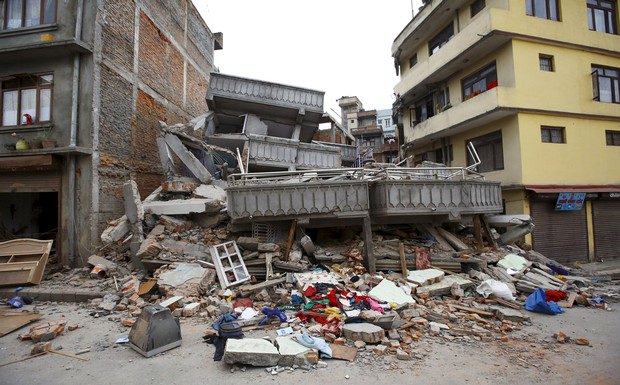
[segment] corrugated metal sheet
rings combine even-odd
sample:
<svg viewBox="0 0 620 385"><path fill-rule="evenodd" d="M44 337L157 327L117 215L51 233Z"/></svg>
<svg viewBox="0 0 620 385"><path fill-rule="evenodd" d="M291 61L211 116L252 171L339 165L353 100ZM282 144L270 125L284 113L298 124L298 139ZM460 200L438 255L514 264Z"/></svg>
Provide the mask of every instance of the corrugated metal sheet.
<svg viewBox="0 0 620 385"><path fill-rule="evenodd" d="M609 201L601 200L592 202L593 216L595 251L595 255L597 259L620 259L620 201Z"/></svg>
<svg viewBox="0 0 620 385"><path fill-rule="evenodd" d="M531 215L534 221L536 227L532 234L534 250L565 265L569 265L575 262L588 262L587 216L585 206L582 210L576 211L555 211L555 200L531 200Z"/></svg>
<svg viewBox="0 0 620 385"><path fill-rule="evenodd" d="M0 173L0 192L9 193L40 192L59 192L61 187L61 177L59 171L46 171L44 172L26 172L4 173Z"/></svg>

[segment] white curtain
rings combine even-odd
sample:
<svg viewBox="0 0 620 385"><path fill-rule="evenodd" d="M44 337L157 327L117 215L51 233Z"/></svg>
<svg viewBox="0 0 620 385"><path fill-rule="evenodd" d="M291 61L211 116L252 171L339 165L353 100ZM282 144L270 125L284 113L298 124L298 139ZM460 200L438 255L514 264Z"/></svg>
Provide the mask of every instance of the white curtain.
<svg viewBox="0 0 620 385"><path fill-rule="evenodd" d="M41 5L40 0L26 0L26 13L25 22L26 20L25 26L27 27L41 24L40 19L40 15L41 11L40 6Z"/></svg>
<svg viewBox="0 0 620 385"><path fill-rule="evenodd" d="M27 89L21 91L21 110L20 117L26 114L31 115L33 122L36 122L36 117L37 113L36 106L36 97L37 93L36 89Z"/></svg>
<svg viewBox="0 0 620 385"><path fill-rule="evenodd" d="M18 91L8 91L3 93L3 101L2 122L2 126L8 126L17 125L17 113L18 95Z"/></svg>
<svg viewBox="0 0 620 385"><path fill-rule="evenodd" d="M8 0L7 9L7 29L17 28L21 28L22 4L22 0Z"/></svg>
<svg viewBox="0 0 620 385"><path fill-rule="evenodd" d="M46 24L50 24L55 22L56 20L56 0L45 0L44 5L44 18L43 23Z"/></svg>
<svg viewBox="0 0 620 385"><path fill-rule="evenodd" d="M40 95L39 122L46 122L51 120L51 89L40 89Z"/></svg>

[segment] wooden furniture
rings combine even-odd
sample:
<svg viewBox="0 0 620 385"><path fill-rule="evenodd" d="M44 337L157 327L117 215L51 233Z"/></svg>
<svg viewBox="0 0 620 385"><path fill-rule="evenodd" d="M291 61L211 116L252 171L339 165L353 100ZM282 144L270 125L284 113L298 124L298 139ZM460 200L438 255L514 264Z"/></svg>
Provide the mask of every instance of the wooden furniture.
<svg viewBox="0 0 620 385"><path fill-rule="evenodd" d="M4 242L0 242L0 286L36 285L40 283L42 278L49 254L52 246L53 240L39 240L38 239L17 239Z"/></svg>

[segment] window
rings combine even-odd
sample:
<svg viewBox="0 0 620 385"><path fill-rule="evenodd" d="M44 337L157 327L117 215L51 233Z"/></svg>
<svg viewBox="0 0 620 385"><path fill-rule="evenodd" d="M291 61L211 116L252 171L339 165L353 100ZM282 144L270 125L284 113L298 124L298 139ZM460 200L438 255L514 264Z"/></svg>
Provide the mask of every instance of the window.
<svg viewBox="0 0 620 385"><path fill-rule="evenodd" d="M607 130L606 133L606 144L609 146L620 146L620 131L615 131Z"/></svg>
<svg viewBox="0 0 620 385"><path fill-rule="evenodd" d="M453 149L452 145L449 145L443 149L439 149L435 150L435 162L445 164L447 164L453 160ZM444 151L445 153L445 159L444 156Z"/></svg>
<svg viewBox="0 0 620 385"><path fill-rule="evenodd" d="M409 67L411 68L416 65L418 61L417 54L417 53L410 57L409 62Z"/></svg>
<svg viewBox="0 0 620 385"><path fill-rule="evenodd" d="M541 18L550 20L559 21L558 2L557 0L526 0L526 14L529 16L533 16Z"/></svg>
<svg viewBox="0 0 620 385"><path fill-rule="evenodd" d="M492 88L497 87L498 83L495 62L480 71L466 78L462 81L463 95L463 101L471 98Z"/></svg>
<svg viewBox="0 0 620 385"><path fill-rule="evenodd" d="M384 121L385 126L387 127L391 126L391 118L386 118Z"/></svg>
<svg viewBox="0 0 620 385"><path fill-rule="evenodd" d="M0 0L0 16L0 30L9 29L14 29L54 23L56 19L56 0Z"/></svg>
<svg viewBox="0 0 620 385"><path fill-rule="evenodd" d="M438 34L430 40L429 45L429 55L433 55L435 53L449 41L454 35L454 30L452 22Z"/></svg>
<svg viewBox="0 0 620 385"><path fill-rule="evenodd" d="M588 24L588 29L595 31L613 34L617 34L616 21L616 2L609 0L587 0Z"/></svg>
<svg viewBox="0 0 620 385"><path fill-rule="evenodd" d="M49 74L35 75L15 76L10 79L0 83L2 95L0 99L0 103L2 114L1 120L2 126L12 126L20 124L22 116L26 114L30 115L34 124L37 124L51 121L52 96L53 84L53 75Z"/></svg>
<svg viewBox="0 0 620 385"><path fill-rule="evenodd" d="M447 86L443 86L437 93L437 102L439 111L443 111L450 103L449 90Z"/></svg>
<svg viewBox="0 0 620 385"><path fill-rule="evenodd" d="M606 67L592 66L593 99L598 101L610 103L620 103L620 69Z"/></svg>
<svg viewBox="0 0 620 385"><path fill-rule="evenodd" d="M554 72L554 67L553 56L544 55L540 54L542 55L539 55L539 60L540 70L543 71Z"/></svg>
<svg viewBox="0 0 620 385"><path fill-rule="evenodd" d="M497 170L503 170L504 168L503 150L502 139L502 134L500 130L492 133L472 139L469 142L473 143L477 153L480 157L481 163L477 168L477 172L487 172ZM468 152L467 157L467 166L472 165L474 162Z"/></svg>
<svg viewBox="0 0 620 385"><path fill-rule="evenodd" d="M485 5L485 0L475 0L470 7L471 17L473 17L486 7L486 3Z"/></svg>
<svg viewBox="0 0 620 385"><path fill-rule="evenodd" d="M424 121L430 118L435 115L434 104L432 95L427 95L426 97L420 100L415 103L415 108L416 124Z"/></svg>
<svg viewBox="0 0 620 385"><path fill-rule="evenodd" d="M564 127L541 126L541 138L543 143L565 143Z"/></svg>

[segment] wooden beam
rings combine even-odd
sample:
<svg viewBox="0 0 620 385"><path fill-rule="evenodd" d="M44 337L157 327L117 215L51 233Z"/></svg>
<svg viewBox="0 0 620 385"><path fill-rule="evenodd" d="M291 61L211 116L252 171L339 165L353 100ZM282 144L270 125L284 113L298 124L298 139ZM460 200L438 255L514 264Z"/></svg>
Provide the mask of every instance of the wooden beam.
<svg viewBox="0 0 620 385"><path fill-rule="evenodd" d="M289 256L292 246L294 238L297 221L292 219L291 223L288 239L286 251L284 257L284 261L288 261Z"/></svg>
<svg viewBox="0 0 620 385"><path fill-rule="evenodd" d="M368 273L373 274L376 272L376 263L374 253L374 248L372 238L372 231L370 217L366 216L363 220L363 234Z"/></svg>
<svg viewBox="0 0 620 385"><path fill-rule="evenodd" d="M484 217L480 217L481 221L482 227L487 238L487 239L491 245L493 250L496 251L498 250L498 245L488 224Z"/></svg>
<svg viewBox="0 0 620 385"><path fill-rule="evenodd" d="M441 249L445 251L455 251L453 247L446 241L444 237L442 237L434 227L430 225L423 225L424 230L433 236L438 243Z"/></svg>
<svg viewBox="0 0 620 385"><path fill-rule="evenodd" d="M404 248L404 244L403 242L399 242L399 247L400 259L402 274L405 279L407 278L408 274L408 272L406 260Z"/></svg>
<svg viewBox="0 0 620 385"><path fill-rule="evenodd" d="M477 251L483 251L484 247L484 246L481 228L482 228L481 219L479 214L477 214L473 216L474 235L474 238L476 243Z"/></svg>
<svg viewBox="0 0 620 385"><path fill-rule="evenodd" d="M494 313L477 309L465 306L458 305L452 304L447 305L456 309L473 313L483 316L488 317L493 317Z"/></svg>
<svg viewBox="0 0 620 385"><path fill-rule="evenodd" d="M441 236L443 236L447 241L453 247L458 251L461 251L470 250L470 247L461 241L457 236L446 230L440 227L437 227L437 230Z"/></svg>

